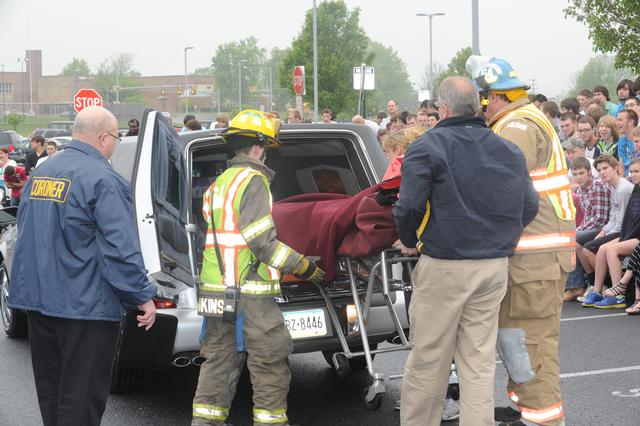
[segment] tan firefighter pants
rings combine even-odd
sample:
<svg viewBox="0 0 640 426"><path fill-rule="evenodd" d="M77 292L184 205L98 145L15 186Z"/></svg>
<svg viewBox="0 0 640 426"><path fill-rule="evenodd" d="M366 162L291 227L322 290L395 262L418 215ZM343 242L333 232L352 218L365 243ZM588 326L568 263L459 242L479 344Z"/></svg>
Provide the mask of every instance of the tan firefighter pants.
<svg viewBox="0 0 640 426"><path fill-rule="evenodd" d="M247 363L253 388L253 403L254 425L283 425L289 423L286 415L287 399L291 377L288 363L288 357L294 349L290 334L285 325L282 314L273 298L250 298L241 296L238 311L244 311L244 345L247 356ZM193 424L223 425L234 397L238 381L244 362L244 354L236 352L235 326L209 318L207 321L205 339L200 352L206 359L200 370L198 385L193 403Z"/></svg>
<svg viewBox="0 0 640 426"><path fill-rule="evenodd" d="M541 425L563 425L563 415L559 373L559 361L558 346L563 296L567 273L562 271L560 279L515 283L510 279L507 293L501 305L499 328L522 328L525 332L525 340L535 378L524 384L515 384L510 380L508 386L509 396L520 408L524 419Z"/></svg>

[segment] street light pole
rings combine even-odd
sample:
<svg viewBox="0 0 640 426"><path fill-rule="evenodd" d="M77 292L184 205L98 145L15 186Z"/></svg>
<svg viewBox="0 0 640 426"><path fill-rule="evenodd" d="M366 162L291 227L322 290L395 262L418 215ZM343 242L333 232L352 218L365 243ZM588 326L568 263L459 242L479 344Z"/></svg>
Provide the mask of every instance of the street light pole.
<svg viewBox="0 0 640 426"><path fill-rule="evenodd" d="M314 0L313 3L312 19L313 23L313 78L314 98L314 102L313 121L316 122L318 121L318 73L317 42L317 13L316 0Z"/></svg>
<svg viewBox="0 0 640 426"><path fill-rule="evenodd" d="M444 16L445 13L438 12L436 13L417 13L416 16L423 16L429 18L429 59L429 73L430 95L431 99L434 99L434 93L435 85L433 73L433 63L432 58L433 48L432 25L432 21L434 16Z"/></svg>
<svg viewBox="0 0 640 426"><path fill-rule="evenodd" d="M239 110L242 110L242 63L247 61L246 60L240 59L238 63L239 84L238 94L239 104Z"/></svg>
<svg viewBox="0 0 640 426"><path fill-rule="evenodd" d="M4 70L5 64L0 64L2 75L2 107L3 125L6 125L6 91L7 89L5 79L5 75Z"/></svg>
<svg viewBox="0 0 640 426"><path fill-rule="evenodd" d="M187 51L195 48L191 46L189 46L184 48L184 82L185 104L185 115L188 114L189 110L188 101L188 78L187 57Z"/></svg>
<svg viewBox="0 0 640 426"><path fill-rule="evenodd" d="M480 55L479 34L479 5L478 0L472 0L472 50L474 55Z"/></svg>

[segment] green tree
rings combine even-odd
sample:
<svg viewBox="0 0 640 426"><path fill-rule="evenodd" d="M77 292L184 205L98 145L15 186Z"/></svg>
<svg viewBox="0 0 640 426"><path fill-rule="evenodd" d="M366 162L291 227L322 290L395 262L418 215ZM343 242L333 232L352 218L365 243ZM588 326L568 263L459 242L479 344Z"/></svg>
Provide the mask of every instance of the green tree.
<svg viewBox="0 0 640 426"><path fill-rule="evenodd" d="M406 65L395 50L390 47L387 47L376 41L371 41L370 49L372 60L370 65L374 67L376 76L375 89L371 94L367 93L367 110L371 112L382 111L386 109L386 104L389 99L394 99L401 110L405 109L411 111L416 110L417 99L417 95L409 79L408 73L406 69Z"/></svg>
<svg viewBox="0 0 640 426"><path fill-rule="evenodd" d="M453 76L461 76L471 78L471 76L466 69L466 63L468 59L473 53L471 46L459 50L450 61L446 69L435 76L435 88L433 98L437 95L440 85L445 78Z"/></svg>
<svg viewBox="0 0 640 426"><path fill-rule="evenodd" d="M264 80L266 57L266 50L258 46L258 40L254 37L250 37L237 42L224 43L218 47L212 59L209 75L213 75L216 87L220 89L220 95L222 104L229 108L238 106L238 86L241 76L243 105L249 104L258 86L264 87Z"/></svg>
<svg viewBox="0 0 640 426"><path fill-rule="evenodd" d="M570 5L565 9L565 16L570 16L589 27L589 37L592 41L596 50L603 53L613 53L615 57L615 65L619 68L628 67L636 73L640 72L640 63L638 59L640 55L640 37L639 2L635 0L569 0Z"/></svg>
<svg viewBox="0 0 640 426"><path fill-rule="evenodd" d="M25 116L24 115L13 112L9 114L8 113L7 119L9 126L15 131L16 131L18 126L25 120Z"/></svg>
<svg viewBox="0 0 640 426"><path fill-rule="evenodd" d="M92 74L88 64L86 60L79 58L74 57L71 61L64 66L60 74L60 75L65 76L69 76L80 77L78 76L88 77Z"/></svg>
<svg viewBox="0 0 640 426"><path fill-rule="evenodd" d="M615 103L616 95L616 87L619 81L625 78L629 78L633 79L633 72L629 69L619 69L615 67L615 61L613 57L606 55L600 55L590 59L583 69L574 74L569 92L564 95L564 97L572 96L576 96L579 90L583 89L587 89L591 90L595 85L602 85L608 88L611 98Z"/></svg>
<svg viewBox="0 0 640 426"><path fill-rule="evenodd" d="M133 68L133 55L129 53L121 53L123 54L113 55L103 61L97 68L95 75L95 84L97 89L108 103L117 101L126 103L129 102L138 102L141 98L139 91L136 89L129 89L127 87L138 86L138 78L141 74Z"/></svg>
<svg viewBox="0 0 640 426"><path fill-rule="evenodd" d="M367 61L370 42L359 22L360 8L349 10L343 0L321 2L317 7L318 43L318 96L320 109L328 107L336 114L345 113L350 117L357 109L358 95L352 86L353 67L358 66ZM302 30L284 57L280 71L280 86L289 89L290 96L294 95L291 80L294 66L304 65L307 78L305 102L312 102L314 94L312 81L313 65L312 10L307 10Z"/></svg>

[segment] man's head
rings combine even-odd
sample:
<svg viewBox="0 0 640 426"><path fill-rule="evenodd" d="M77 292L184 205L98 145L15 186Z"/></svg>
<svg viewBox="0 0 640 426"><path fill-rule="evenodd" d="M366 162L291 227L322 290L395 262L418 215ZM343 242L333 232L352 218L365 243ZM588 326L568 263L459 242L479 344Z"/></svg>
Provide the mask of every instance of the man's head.
<svg viewBox="0 0 640 426"><path fill-rule="evenodd" d="M543 104L548 101L547 97L545 95L541 94L536 94L533 98L532 102L537 108L541 109L542 105Z"/></svg>
<svg viewBox="0 0 640 426"><path fill-rule="evenodd" d="M191 120L196 119L195 115L189 114L188 114L184 116L183 120L183 124L186 128L186 124Z"/></svg>
<svg viewBox="0 0 640 426"><path fill-rule="evenodd" d="M591 165L589 161L584 157L577 157L571 161L571 169L572 175L577 185L584 188L590 183L592 174L591 171Z"/></svg>
<svg viewBox="0 0 640 426"><path fill-rule="evenodd" d="M110 158L120 140L118 133L118 125L117 120L114 115L103 107L94 106L83 109L75 118L73 134L73 138L92 146L98 150L105 158Z"/></svg>
<svg viewBox="0 0 640 426"><path fill-rule="evenodd" d="M58 152L58 147L56 142L52 141L47 141L46 144L46 149L45 147L48 156L50 157L54 155Z"/></svg>
<svg viewBox="0 0 640 426"><path fill-rule="evenodd" d="M380 125L383 119L385 119L387 116L388 115L384 112L378 112L376 115L376 120L375 120L378 125Z"/></svg>
<svg viewBox="0 0 640 426"><path fill-rule="evenodd" d="M322 119L324 123L331 123L333 116L333 114L331 110L327 108L324 108L322 112Z"/></svg>
<svg viewBox="0 0 640 426"><path fill-rule="evenodd" d="M472 81L464 77L449 77L444 80L440 86L438 99L439 113L442 119L459 116L464 117L468 117L477 115L479 110L478 92Z"/></svg>
<svg viewBox="0 0 640 426"><path fill-rule="evenodd" d="M221 113L216 116L216 123L214 127L215 128L228 128L229 126L229 116L225 113Z"/></svg>
<svg viewBox="0 0 640 426"><path fill-rule="evenodd" d="M15 167L10 165L4 168L4 172L7 176L11 177L14 176L15 172Z"/></svg>
<svg viewBox="0 0 640 426"><path fill-rule="evenodd" d="M616 120L613 116L605 115L598 120L598 132L601 138L607 142L613 141L617 141L619 138Z"/></svg>
<svg viewBox="0 0 640 426"><path fill-rule="evenodd" d="M561 101L560 108L560 112L563 113L569 111L573 112L574 114L578 115L580 110L580 106L576 98L566 98Z"/></svg>
<svg viewBox="0 0 640 426"><path fill-rule="evenodd" d="M425 129L429 128L428 125L429 120L428 113L424 112L422 110L418 112L416 119L416 123L417 125L422 127Z"/></svg>
<svg viewBox="0 0 640 426"><path fill-rule="evenodd" d="M416 121L417 117L416 114L409 113L406 118L407 124L407 126L411 127L416 125Z"/></svg>
<svg viewBox="0 0 640 426"><path fill-rule="evenodd" d="M280 120L271 114L255 110L244 110L237 114L230 123L229 128L221 134L229 150L233 151L237 156L239 154L247 156L259 161L264 161L266 158L266 149L269 147L275 147L280 145L277 136L280 125Z"/></svg>
<svg viewBox="0 0 640 426"><path fill-rule="evenodd" d="M501 110L511 103L529 98L526 91L529 87L526 84L517 78L517 73L509 63L503 59L492 57L487 60L483 57L472 55L467 61L466 66L473 76L473 82L481 95L481 101L483 112L486 118L490 119L494 116Z"/></svg>
<svg viewBox="0 0 640 426"><path fill-rule="evenodd" d="M598 172L601 179L606 183L610 183L615 182L618 176L618 161L613 157L609 155L599 155L594 161L594 166Z"/></svg>
<svg viewBox="0 0 640 426"><path fill-rule="evenodd" d="M432 100L423 100L420 105L420 110L427 113L437 112L438 107L436 103Z"/></svg>
<svg viewBox="0 0 640 426"><path fill-rule="evenodd" d="M202 128L201 124L198 120L194 118L186 122L185 127L186 127L188 131L193 131L202 130Z"/></svg>
<svg viewBox="0 0 640 426"><path fill-rule="evenodd" d="M577 118L574 113L569 111L564 113L560 115L560 129L565 137L566 138L571 138L574 134L576 130L577 124Z"/></svg>
<svg viewBox="0 0 640 426"><path fill-rule="evenodd" d="M603 104L610 100L609 96L609 92L607 88L605 86L601 85L595 85L592 92L593 94L593 98L598 100Z"/></svg>
<svg viewBox="0 0 640 426"><path fill-rule="evenodd" d="M352 123L355 124L365 124L365 121L363 117L359 115L355 115L352 119Z"/></svg>
<svg viewBox="0 0 640 426"><path fill-rule="evenodd" d="M622 79L618 84L616 89L617 95L620 101L624 102L631 97L635 96L633 89L633 82L628 79Z"/></svg>
<svg viewBox="0 0 640 426"><path fill-rule="evenodd" d="M583 89L579 91L577 97L576 95L576 100L577 100L580 106L580 110L584 111L585 108L587 103L592 97L592 92L588 89Z"/></svg>
<svg viewBox="0 0 640 426"><path fill-rule="evenodd" d="M436 126L436 124L440 121L440 117L438 113L436 112L428 114L427 113L428 121L428 128L430 129Z"/></svg>
<svg viewBox="0 0 640 426"><path fill-rule="evenodd" d="M575 136L568 140L563 143L563 148L565 149L567 158L571 163L575 159L581 157L585 157L586 146L584 142L579 137Z"/></svg>
<svg viewBox="0 0 640 426"><path fill-rule="evenodd" d="M43 136L38 135L31 137L31 145L32 149L37 150L44 148L45 142L45 140Z"/></svg>
<svg viewBox="0 0 640 426"><path fill-rule="evenodd" d="M289 124L297 124L302 122L302 118L300 113L301 112L296 109L290 109L287 116L287 120Z"/></svg>
<svg viewBox="0 0 640 426"><path fill-rule="evenodd" d="M593 118L595 122L599 122L600 118L606 115L605 110L600 101L593 99L588 101L585 109L585 114Z"/></svg>
<svg viewBox="0 0 640 426"><path fill-rule="evenodd" d="M542 112L551 120L554 120L560 116L560 113L557 104L553 101L547 101L543 103L542 102L541 108L540 106Z"/></svg>
<svg viewBox="0 0 640 426"><path fill-rule="evenodd" d="M580 138L585 144L589 148L593 147L597 141L596 132L596 124L591 117L586 116L580 118L578 122L577 131Z"/></svg>
<svg viewBox="0 0 640 426"><path fill-rule="evenodd" d="M638 115L632 110L628 109L624 109L618 113L616 121L618 127L619 133L626 135L629 139L632 129L638 125Z"/></svg>
<svg viewBox="0 0 640 426"><path fill-rule="evenodd" d="M398 113L398 109L395 100L389 100L387 104L387 111L389 115L393 115Z"/></svg>
<svg viewBox="0 0 640 426"><path fill-rule="evenodd" d="M139 134L139 129L140 125L138 120L134 118L128 121L128 135L131 136L135 136Z"/></svg>
<svg viewBox="0 0 640 426"><path fill-rule="evenodd" d="M640 118L640 101L638 98L634 97L630 97L624 101L624 109L629 109L634 111Z"/></svg>

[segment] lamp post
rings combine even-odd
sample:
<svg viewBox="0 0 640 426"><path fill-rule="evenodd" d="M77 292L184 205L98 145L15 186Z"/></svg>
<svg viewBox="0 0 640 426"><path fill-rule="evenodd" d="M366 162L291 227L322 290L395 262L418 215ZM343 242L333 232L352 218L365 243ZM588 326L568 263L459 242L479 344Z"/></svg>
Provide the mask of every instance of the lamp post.
<svg viewBox="0 0 640 426"><path fill-rule="evenodd" d="M239 100L238 104L239 106L239 110L242 110L242 69L243 65L242 64L248 61L241 59L238 62L239 85L238 92L238 98Z"/></svg>
<svg viewBox="0 0 640 426"><path fill-rule="evenodd" d="M2 92L2 107L3 125L6 125L6 93L7 89L5 81L5 77L4 70L5 64L0 64L2 76L2 86L1 84Z"/></svg>
<svg viewBox="0 0 640 426"><path fill-rule="evenodd" d="M185 104L185 115L188 114L189 110L188 101L188 84L187 51L193 49L195 48L191 46L190 46L184 48L184 82Z"/></svg>
<svg viewBox="0 0 640 426"><path fill-rule="evenodd" d="M433 65L432 56L433 48L432 25L432 21L434 16L444 16L446 13L437 12L435 13L417 13L416 16L428 17L429 21L429 71L430 95L433 100L433 92L435 87L433 73Z"/></svg>
<svg viewBox="0 0 640 426"><path fill-rule="evenodd" d="M22 110L22 114L24 117L25 111L25 103L26 105L25 99L24 68L24 61L21 57L16 60L20 63L21 70L20 68L21 82L21 90Z"/></svg>
<svg viewBox="0 0 640 426"><path fill-rule="evenodd" d="M318 74L317 45L317 13L316 0L314 0L313 3L312 19L313 27L313 76L314 100L313 122L318 122Z"/></svg>

